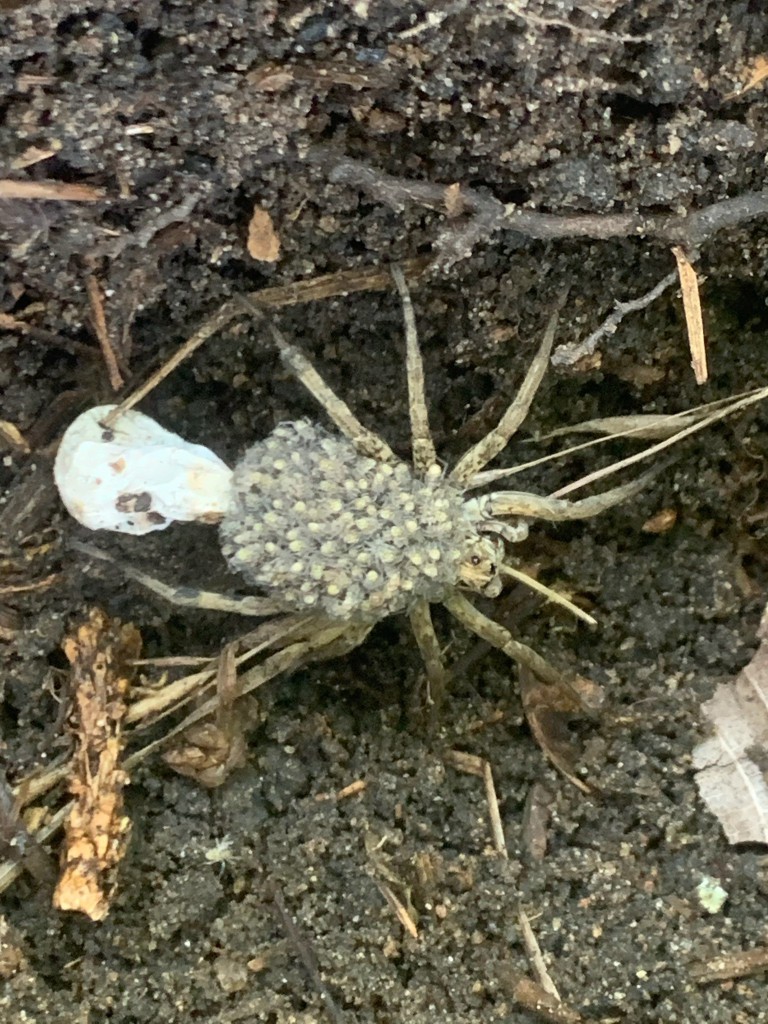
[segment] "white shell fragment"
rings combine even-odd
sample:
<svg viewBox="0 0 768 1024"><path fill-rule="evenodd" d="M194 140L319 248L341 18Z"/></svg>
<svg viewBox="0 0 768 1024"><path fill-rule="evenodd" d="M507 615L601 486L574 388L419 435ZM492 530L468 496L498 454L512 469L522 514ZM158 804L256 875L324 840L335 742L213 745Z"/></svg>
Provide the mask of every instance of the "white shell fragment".
<svg viewBox="0 0 768 1024"><path fill-rule="evenodd" d="M228 466L206 447L190 443L162 427L149 417L136 411L126 411L110 429L100 424L115 405L102 405L81 414L68 428L61 441L54 466L54 478L62 500L71 515L90 530L102 529L138 535L166 528L171 522L196 520L211 523L219 521L229 505L232 473Z"/></svg>

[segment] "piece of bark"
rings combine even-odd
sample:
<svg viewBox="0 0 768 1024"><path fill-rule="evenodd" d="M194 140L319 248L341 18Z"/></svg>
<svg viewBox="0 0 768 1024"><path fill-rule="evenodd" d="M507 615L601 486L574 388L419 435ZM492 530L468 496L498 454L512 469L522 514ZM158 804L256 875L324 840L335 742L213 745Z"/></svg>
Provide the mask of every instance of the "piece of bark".
<svg viewBox="0 0 768 1024"><path fill-rule="evenodd" d="M102 611L93 608L87 621L65 639L62 647L71 665L73 699L72 726L77 742L69 788L75 800L65 827L66 836L62 859L62 872L54 894L54 906L62 910L77 910L97 922L107 915L116 884L116 867L126 852L131 820L124 814L123 790L128 781L127 773L120 767L123 744L121 725L127 710L125 700L129 686L128 661L139 656L141 645L140 635L133 626L110 621Z"/></svg>

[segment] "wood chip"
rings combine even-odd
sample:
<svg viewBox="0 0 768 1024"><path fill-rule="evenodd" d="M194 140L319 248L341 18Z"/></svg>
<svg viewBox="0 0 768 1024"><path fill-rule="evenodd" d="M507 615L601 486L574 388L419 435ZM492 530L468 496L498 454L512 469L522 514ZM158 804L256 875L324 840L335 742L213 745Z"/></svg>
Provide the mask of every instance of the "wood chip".
<svg viewBox="0 0 768 1024"><path fill-rule="evenodd" d="M77 747L72 763L69 789L75 799L65 826L66 836L62 862L62 872L52 900L58 909L80 911L96 922L107 915L116 884L116 867L125 854L131 822L123 812L123 789L129 780L127 774L120 766L123 744L121 728L126 711L125 699L130 684L126 664L140 655L141 637L133 626L111 621L99 609L93 609L87 621L64 640L63 649L71 665L73 701L72 725L76 736Z"/></svg>
<svg viewBox="0 0 768 1024"><path fill-rule="evenodd" d="M708 373L703 321L697 275L682 247L676 246L672 250L676 259L681 288L683 305L686 322L692 364L696 383L702 385L708 380Z"/></svg>
<svg viewBox="0 0 768 1024"><path fill-rule="evenodd" d="M280 239L274 227L272 219L268 211L255 206L248 227L247 248L248 252L253 259L264 262L273 263L279 259L280 251Z"/></svg>

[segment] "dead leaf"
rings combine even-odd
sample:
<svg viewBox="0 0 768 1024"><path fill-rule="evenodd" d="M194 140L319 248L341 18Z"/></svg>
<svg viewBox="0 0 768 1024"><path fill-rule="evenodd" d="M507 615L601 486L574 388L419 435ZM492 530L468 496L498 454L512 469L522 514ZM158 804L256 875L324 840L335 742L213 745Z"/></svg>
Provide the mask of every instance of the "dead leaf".
<svg viewBox="0 0 768 1024"><path fill-rule="evenodd" d="M65 827L66 837L62 860L62 872L54 894L54 906L62 910L74 910L84 913L93 920L101 920L107 915L116 884L116 867L125 854L131 821L123 813L123 790L129 778L120 766L123 744L120 727L127 710L125 700L129 686L126 664L140 653L141 637L133 626L110 621L102 611L93 608L88 620L64 640L63 649L72 667L73 723L77 746L73 759L69 788L75 800Z"/></svg>
<svg viewBox="0 0 768 1024"><path fill-rule="evenodd" d="M243 733L219 726L213 722L203 722L191 726L182 734L181 743L164 753L163 758L170 767L180 774L194 779L206 788L214 788L222 785L235 769L245 764L247 747Z"/></svg>
<svg viewBox="0 0 768 1024"><path fill-rule="evenodd" d="M520 666L519 677L521 696L525 715L534 737L545 755L559 771L584 793L593 793L595 788L575 773L579 754L577 744L568 727L570 721L585 714L591 715L598 711L603 701L603 693L600 687L582 676L571 681L572 689L543 682L524 666Z"/></svg>
<svg viewBox="0 0 768 1024"><path fill-rule="evenodd" d="M259 207L255 207L248 228L247 249L252 258L259 261L272 263L278 260L280 253L280 239L276 232L269 212Z"/></svg>
<svg viewBox="0 0 768 1024"><path fill-rule="evenodd" d="M768 757L768 610L765 610L758 632L760 645L749 664L730 683L717 686L713 698L702 705L702 712L714 728L713 734L694 749L693 760L699 792L710 810L717 816L730 843L768 843L768 785L765 768Z"/></svg>
<svg viewBox="0 0 768 1024"><path fill-rule="evenodd" d="M180 774L193 778L202 785L212 789L223 784L232 772L245 764L247 748L244 729L249 720L248 705L235 705L241 694L236 663L235 644L226 644L219 656L216 680L218 705L216 721L202 722L192 725L183 732L177 745L165 752L163 757L167 764Z"/></svg>

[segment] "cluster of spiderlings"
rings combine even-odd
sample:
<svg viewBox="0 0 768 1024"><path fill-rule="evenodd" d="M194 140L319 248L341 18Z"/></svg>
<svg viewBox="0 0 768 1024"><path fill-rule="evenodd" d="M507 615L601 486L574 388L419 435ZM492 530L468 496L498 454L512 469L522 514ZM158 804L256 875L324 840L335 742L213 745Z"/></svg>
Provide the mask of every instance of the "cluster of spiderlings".
<svg viewBox="0 0 768 1024"><path fill-rule="evenodd" d="M221 525L222 549L232 568L289 610L315 610L333 618L374 621L407 608L419 597L437 602L455 585L462 556L476 536L464 509L461 492L435 472L420 480L404 462L382 462L360 455L349 440L306 421L281 424L272 434L249 449L234 470L232 504Z"/></svg>

